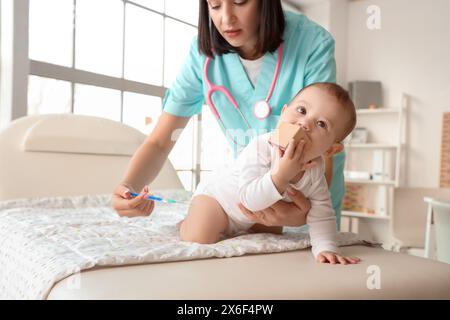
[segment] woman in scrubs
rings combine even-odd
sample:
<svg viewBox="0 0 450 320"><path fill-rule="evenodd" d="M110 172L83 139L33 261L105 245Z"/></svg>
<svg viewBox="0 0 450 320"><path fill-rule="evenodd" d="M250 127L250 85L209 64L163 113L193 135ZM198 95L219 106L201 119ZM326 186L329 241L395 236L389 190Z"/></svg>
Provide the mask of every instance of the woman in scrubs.
<svg viewBox="0 0 450 320"><path fill-rule="evenodd" d="M163 100L163 112L154 129L132 158L123 180L115 189L113 195L113 206L120 216L136 216L149 215L154 207L154 202L146 199L149 191L147 186L158 174L176 141L172 139L176 130L183 129L193 115L200 113L212 86L223 86L234 99L234 105L224 92L215 92L210 99L220 117L219 123L235 154L251 139L246 136L240 137L234 136L228 132L247 132L251 129L261 133L274 129L282 107L303 87L315 82L336 82L336 67L334 55L334 40L327 31L303 15L282 11L281 0L200 0L198 35L192 42L189 54L180 72ZM260 212L251 212L242 207L243 212L264 230L264 226L303 226L306 222L306 215L310 208L310 202L299 192L294 190L291 203L281 201ZM342 152L327 160L326 172L339 229L341 200L344 194L343 169L345 156ZM270 112L265 118L257 118L254 113L254 104L262 100L269 100ZM140 195L134 198L129 193L141 190ZM211 58L206 69L205 64L207 58Z"/></svg>

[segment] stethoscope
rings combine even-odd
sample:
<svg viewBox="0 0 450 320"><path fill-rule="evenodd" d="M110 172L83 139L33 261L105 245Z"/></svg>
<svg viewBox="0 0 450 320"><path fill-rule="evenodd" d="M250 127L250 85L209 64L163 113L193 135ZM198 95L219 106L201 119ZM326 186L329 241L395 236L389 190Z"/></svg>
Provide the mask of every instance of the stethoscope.
<svg viewBox="0 0 450 320"><path fill-rule="evenodd" d="M204 66L204 76L208 89L206 99L207 97L207 103L210 107L213 114L214 114L223 130L227 134L226 128L212 100L212 94L217 91L222 92L227 98L244 121L248 129L252 129L245 117L242 113L237 103L229 91L224 86L218 85L214 85L210 80L208 76L208 70L211 58L207 56ZM267 97L263 100L257 101L253 108L253 113L256 118L260 120L266 119L271 114L271 107L269 103L275 87L279 74L282 61L283 45L282 43L278 49L278 53L277 62L272 81ZM238 145L245 146L237 142L231 136L231 140Z"/></svg>

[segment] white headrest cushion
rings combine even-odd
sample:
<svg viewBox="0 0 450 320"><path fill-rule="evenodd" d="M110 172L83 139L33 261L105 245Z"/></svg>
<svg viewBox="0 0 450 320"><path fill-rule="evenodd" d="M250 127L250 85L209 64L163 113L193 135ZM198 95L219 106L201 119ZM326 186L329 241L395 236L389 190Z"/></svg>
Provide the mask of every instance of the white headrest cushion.
<svg viewBox="0 0 450 320"><path fill-rule="evenodd" d="M29 128L23 137L22 146L23 151L55 152L72 153L97 154L132 156L145 139L145 135L139 131L124 124L107 119L89 116L66 114L59 114L57 115L48 115Z"/></svg>

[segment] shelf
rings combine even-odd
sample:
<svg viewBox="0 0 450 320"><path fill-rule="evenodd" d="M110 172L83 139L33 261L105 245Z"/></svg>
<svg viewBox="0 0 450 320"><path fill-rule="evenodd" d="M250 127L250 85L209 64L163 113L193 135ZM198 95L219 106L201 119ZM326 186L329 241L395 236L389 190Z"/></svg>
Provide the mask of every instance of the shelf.
<svg viewBox="0 0 450 320"><path fill-rule="evenodd" d="M377 109L356 109L357 115L376 114L380 114L378 115L385 114L394 114L398 113L401 109L402 108L381 108Z"/></svg>
<svg viewBox="0 0 450 320"><path fill-rule="evenodd" d="M347 217L365 218L370 219L389 220L390 220L390 216L386 215L369 214L364 212L349 211L343 210L342 212L341 210L341 215Z"/></svg>
<svg viewBox="0 0 450 320"><path fill-rule="evenodd" d="M345 179L346 184L347 183L360 184L364 184L383 185L395 185L395 181L393 180L388 180L380 181L374 180L356 179Z"/></svg>
<svg viewBox="0 0 450 320"><path fill-rule="evenodd" d="M398 148L398 146L393 144L377 143L349 143L344 145L347 148L351 148L370 149L394 149Z"/></svg>

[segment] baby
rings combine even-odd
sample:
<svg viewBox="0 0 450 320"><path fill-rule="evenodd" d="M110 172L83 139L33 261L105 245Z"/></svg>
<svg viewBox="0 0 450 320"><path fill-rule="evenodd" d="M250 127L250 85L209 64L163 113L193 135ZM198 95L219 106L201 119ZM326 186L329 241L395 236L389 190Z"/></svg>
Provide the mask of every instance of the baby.
<svg viewBox="0 0 450 320"><path fill-rule="evenodd" d="M292 202L286 191L289 186L301 191L311 201L311 208L307 216L312 247L312 253L318 262L327 263L359 263L359 258L340 256L336 242L336 221L325 176L325 170L323 156L330 157L344 148L341 142L355 128L356 118L355 108L347 92L338 85L331 83L316 83L303 88L288 105L283 106L279 121L301 126L306 137L299 141L291 140L285 150L269 141L271 133L261 135L251 141L242 151L231 167L218 173L210 182L201 182L195 192L186 217L179 226L181 240L202 243L215 243L225 236L232 236L242 231L249 231L254 224L242 212L239 207L239 202L249 210L256 212L267 208L280 200Z"/></svg>

